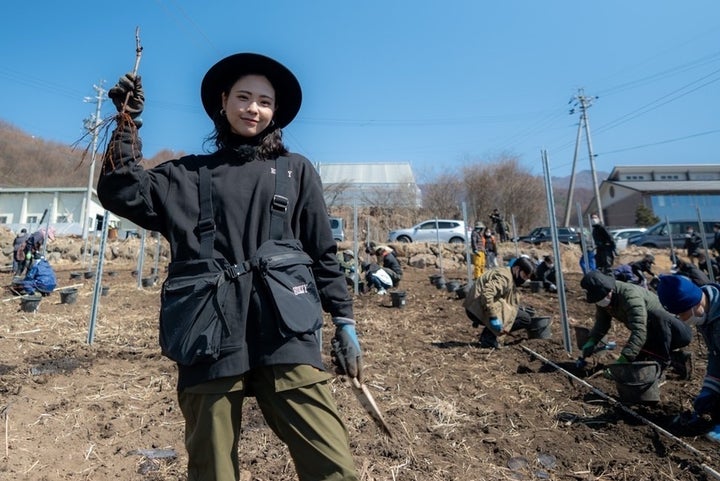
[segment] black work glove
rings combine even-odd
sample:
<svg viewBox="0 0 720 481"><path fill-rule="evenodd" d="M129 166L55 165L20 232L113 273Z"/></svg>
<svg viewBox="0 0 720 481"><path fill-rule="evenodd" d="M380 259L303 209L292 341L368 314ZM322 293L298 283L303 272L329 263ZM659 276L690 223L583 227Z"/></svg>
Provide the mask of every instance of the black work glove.
<svg viewBox="0 0 720 481"><path fill-rule="evenodd" d="M112 101L118 112L122 113L124 104L127 98L127 103L124 110L133 120L138 129L142 124L142 120L140 117L144 108L144 93L140 76L136 76L131 73L127 73L119 79L117 84L108 91L108 96Z"/></svg>
<svg viewBox="0 0 720 481"><path fill-rule="evenodd" d="M362 382L362 353L357 336L355 328L355 321L348 318L338 317L334 317L333 322L336 327L335 335L331 341L332 348L331 355L332 362L337 366L337 372L340 374L345 374Z"/></svg>

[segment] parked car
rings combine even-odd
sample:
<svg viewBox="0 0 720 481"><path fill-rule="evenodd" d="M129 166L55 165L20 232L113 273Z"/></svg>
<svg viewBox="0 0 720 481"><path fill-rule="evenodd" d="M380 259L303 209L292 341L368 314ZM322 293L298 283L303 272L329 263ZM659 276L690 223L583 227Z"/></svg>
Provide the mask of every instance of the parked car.
<svg viewBox="0 0 720 481"><path fill-rule="evenodd" d="M552 239L550 227L535 227L529 234L518 237L517 241L538 245L544 242L552 242ZM581 244L580 235L579 231L571 227L558 227L558 238L559 242L567 244Z"/></svg>
<svg viewBox="0 0 720 481"><path fill-rule="evenodd" d="M623 250L627 247L628 241L630 237L644 233L648 229L644 228L626 228L610 229L609 232L613 237L615 241L617 250Z"/></svg>
<svg viewBox="0 0 720 481"><path fill-rule="evenodd" d="M469 235L465 225L464 221L458 220L438 219L437 221L433 219L424 221L410 228L389 231L388 242L437 242L437 241L449 243L464 243Z"/></svg>
<svg viewBox="0 0 720 481"><path fill-rule="evenodd" d="M664 220L650 227L643 233L632 236L628 239L628 245L635 245L652 248L666 248L670 247L670 232L672 235L672 244L675 249L682 249L686 238L686 230L688 226L692 226L695 231L700 234L697 220L670 220L670 230ZM703 221L703 225L708 245L712 244L714 235L713 229L713 225L720 221L714 220L712 221Z"/></svg>
<svg viewBox="0 0 720 481"><path fill-rule="evenodd" d="M343 219L339 217L330 217L329 219L330 223L330 227L334 238L337 242L343 242L345 239L345 235L343 225Z"/></svg>

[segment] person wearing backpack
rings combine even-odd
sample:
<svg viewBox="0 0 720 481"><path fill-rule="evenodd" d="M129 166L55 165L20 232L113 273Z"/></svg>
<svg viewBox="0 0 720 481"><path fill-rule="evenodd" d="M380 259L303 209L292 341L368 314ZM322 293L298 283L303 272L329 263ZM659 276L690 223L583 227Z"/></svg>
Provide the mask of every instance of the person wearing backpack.
<svg viewBox="0 0 720 481"><path fill-rule="evenodd" d="M276 60L254 53L239 53L220 60L207 71L200 86L201 102L215 129L210 139L216 149L207 155L188 155L147 169L143 166L142 145L138 132L145 103L141 77L128 73L108 93L118 111L117 126L107 146L97 192L102 206L144 228L160 232L170 244L171 260L161 299L161 346L168 357L181 359L183 343L175 344L174 316L162 317L172 306L167 299L188 303L187 308L173 311L179 322L197 307L205 319L206 310L179 295L178 281L187 280L186 288L199 288L191 269L214 281L219 293L212 293L209 316L214 330L207 335L208 345L197 351L203 362L178 362L177 398L185 420L185 444L188 454L188 481L234 481L239 479L238 445L241 433L242 404L247 396L254 396L270 428L288 446L299 480L358 480L347 432L332 396L321 353L322 312L316 304L320 326L305 321L306 312L284 312L265 276L282 257L259 264L260 249L273 241L277 218L282 218L280 243L301 246L315 280L295 286L296 298L317 294L335 327L331 357L339 373L362 380L362 353L356 332L352 301L337 260L337 245L333 239L319 175L309 159L287 150L281 133L301 109L302 92L298 80L290 70ZM202 345L203 337L188 340L192 346ZM220 341L215 336L219 318L222 322ZM174 265L184 276L174 276Z"/></svg>

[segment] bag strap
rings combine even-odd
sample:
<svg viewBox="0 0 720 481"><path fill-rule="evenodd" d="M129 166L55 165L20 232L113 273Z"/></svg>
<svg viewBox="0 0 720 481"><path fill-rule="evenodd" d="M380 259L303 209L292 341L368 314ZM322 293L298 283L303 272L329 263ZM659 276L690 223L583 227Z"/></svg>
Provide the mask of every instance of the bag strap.
<svg viewBox="0 0 720 481"><path fill-rule="evenodd" d="M215 235L215 226L213 213L212 196L211 176L209 170L205 164L199 168L199 191L200 213L200 219L198 223L198 233L200 240L200 258L213 258L213 251Z"/></svg>
<svg viewBox="0 0 720 481"><path fill-rule="evenodd" d="M289 191L288 160L286 156L281 156L276 159L275 186L275 193L271 205L271 214L270 239L279 240L283 238L285 221L287 214L289 202L287 195Z"/></svg>

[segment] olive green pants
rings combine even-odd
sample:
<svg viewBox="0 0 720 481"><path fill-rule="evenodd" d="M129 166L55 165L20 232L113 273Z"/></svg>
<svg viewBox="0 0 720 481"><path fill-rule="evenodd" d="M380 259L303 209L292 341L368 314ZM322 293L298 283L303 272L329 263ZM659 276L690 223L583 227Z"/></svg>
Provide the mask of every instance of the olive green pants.
<svg viewBox="0 0 720 481"><path fill-rule="evenodd" d="M238 377L220 379L186 389L178 393L179 404L185 419L185 443L188 454L188 481L237 481L239 476L238 449L242 417L242 406L247 390L254 395L268 425L288 447L300 481L358 481L349 447L348 433L339 415L327 384L328 375L310 366L272 366L257 369Z"/></svg>

